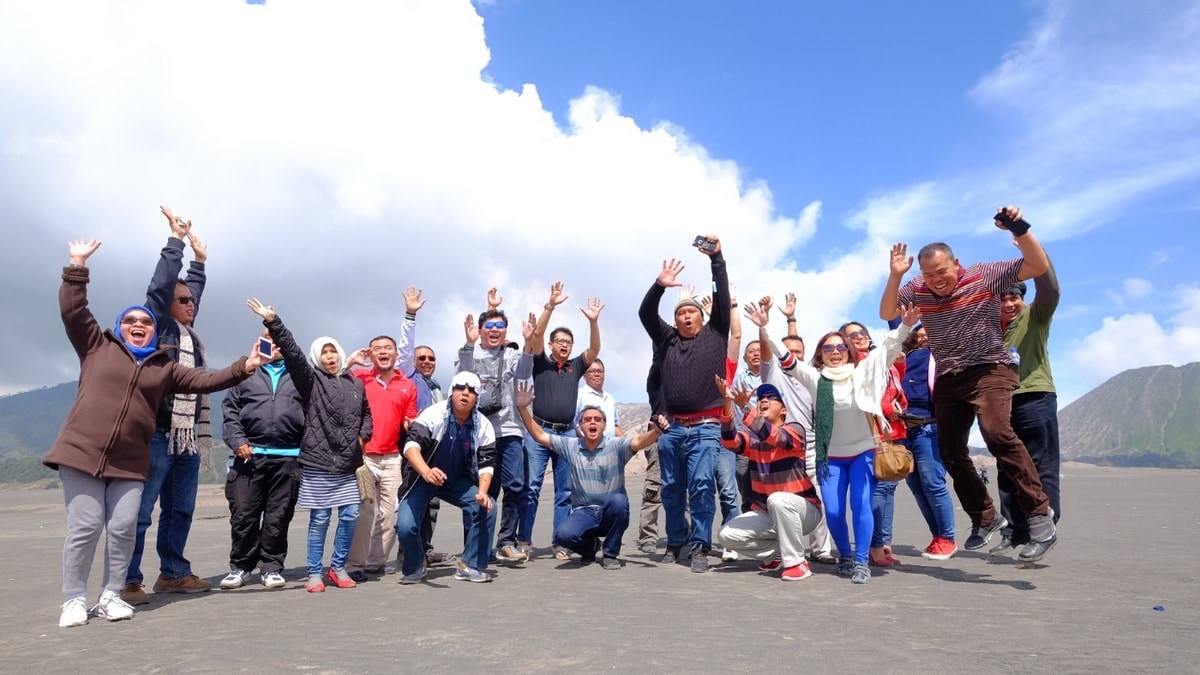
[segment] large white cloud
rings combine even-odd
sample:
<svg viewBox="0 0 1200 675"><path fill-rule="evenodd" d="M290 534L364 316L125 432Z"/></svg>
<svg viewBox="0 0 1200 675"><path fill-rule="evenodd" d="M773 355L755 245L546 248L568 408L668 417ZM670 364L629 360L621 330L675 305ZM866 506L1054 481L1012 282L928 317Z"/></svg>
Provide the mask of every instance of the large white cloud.
<svg viewBox="0 0 1200 675"><path fill-rule="evenodd" d="M1073 344L1074 363L1086 376L1093 386L1127 369L1160 364L1182 365L1200 360L1200 286L1184 286L1169 293L1166 297L1173 309L1167 319L1162 322L1149 312L1133 312L1104 318L1099 329L1084 336Z"/></svg>
<svg viewBox="0 0 1200 675"><path fill-rule="evenodd" d="M584 331L586 323L574 308L597 295L608 304L601 321L610 386L628 400L640 397L650 347L636 320L636 307L665 257L683 257L689 283L707 284L707 261L687 245L697 232L721 234L735 281L745 296L794 290L802 296L802 329L813 334L846 318L840 313L880 283L884 250L873 240L798 268L787 255L813 236L821 211L815 202L797 216L777 213L767 184L747 181L737 163L712 156L670 123L646 129L622 113L615 93L584 86L560 128L531 84L518 91L500 89L485 76L489 57L481 19L467 0L270 3L196 2L74 3L70 11L41 3L10 5L0 23L0 190L7 205L0 269L7 291L0 312L27 319L0 329L6 347L29 357L0 375L0 393L70 379L77 368L54 314L54 290L68 237L97 236L106 244L93 260L92 305L104 326L118 309L139 299L168 229L156 209L160 202L195 220L196 233L210 245L209 287L197 325L216 360L228 361L250 344L257 325L241 301L253 295L273 304L301 338L330 333L351 346L399 327L404 286L419 285L431 300L419 317L419 337L441 353L443 378L462 339L462 317L480 308L486 287L499 284L513 319L543 304L550 282L562 278L574 298L554 320Z"/></svg>

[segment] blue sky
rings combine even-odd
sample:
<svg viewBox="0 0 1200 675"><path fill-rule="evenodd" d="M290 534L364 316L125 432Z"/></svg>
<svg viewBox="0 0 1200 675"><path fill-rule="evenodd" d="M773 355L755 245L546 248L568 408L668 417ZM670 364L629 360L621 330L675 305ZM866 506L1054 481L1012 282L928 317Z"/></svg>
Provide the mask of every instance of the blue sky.
<svg viewBox="0 0 1200 675"><path fill-rule="evenodd" d="M1200 3L1179 1L904 3L555 2L547 0L278 1L132 0L118 5L77 2L69 13L41 3L10 3L0 10L0 274L0 312L27 319L0 327L0 344L27 357L0 375L0 394L74 379L78 366L62 334L53 299L67 238L95 235L106 243L94 259L93 307L104 318L139 299L167 231L156 207L165 203L191 219L209 247L209 286L198 326L216 360L230 360L251 346L258 324L242 304L251 295L275 305L300 337L331 334L349 346L398 329L398 289L416 284L429 298L417 335L443 355L438 374L448 378L466 314L478 311L488 286L499 286L514 320L543 304L550 282L563 279L573 299L554 321L585 332L576 304L599 295L608 385L623 400L640 400L650 346L636 321L636 307L665 257L685 260L685 282L705 283L704 260L686 244L700 231L721 235L740 295L798 293L802 334L812 338L850 318L872 326L891 242L947 240L964 262L1005 259L1017 254L988 216L1004 202L1021 205L1058 266L1064 294L1050 346L1063 403L1128 367L1200 360L1200 286L1192 270L1200 196Z"/></svg>

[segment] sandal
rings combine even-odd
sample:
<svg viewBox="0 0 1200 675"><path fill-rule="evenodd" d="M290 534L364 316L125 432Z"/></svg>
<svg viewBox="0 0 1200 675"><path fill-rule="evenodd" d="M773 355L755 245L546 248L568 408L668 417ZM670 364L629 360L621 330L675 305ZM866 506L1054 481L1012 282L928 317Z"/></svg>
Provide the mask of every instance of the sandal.
<svg viewBox="0 0 1200 675"><path fill-rule="evenodd" d="M555 547L554 552L555 558L560 561L568 561L570 558L570 554L568 550L562 547Z"/></svg>

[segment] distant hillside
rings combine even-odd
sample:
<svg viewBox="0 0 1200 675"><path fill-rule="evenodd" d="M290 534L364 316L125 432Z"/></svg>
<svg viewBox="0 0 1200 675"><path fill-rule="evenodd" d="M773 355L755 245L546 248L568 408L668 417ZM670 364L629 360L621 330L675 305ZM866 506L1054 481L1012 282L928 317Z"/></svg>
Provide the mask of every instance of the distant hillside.
<svg viewBox="0 0 1200 675"><path fill-rule="evenodd" d="M55 472L43 466L39 461L54 442L76 396L78 385L75 381L35 390L0 397L0 483L25 483L54 478ZM219 440L221 423L220 408L223 392L212 396L214 431ZM223 454L219 454L216 464L224 469ZM215 472L210 476L203 476L202 480L214 480L218 477Z"/></svg>
<svg viewBox="0 0 1200 675"><path fill-rule="evenodd" d="M1131 369L1118 374L1060 411L1060 440L1063 459L1117 466L1146 466L1170 468L1200 468L1200 363L1192 363L1179 367L1165 365Z"/></svg>

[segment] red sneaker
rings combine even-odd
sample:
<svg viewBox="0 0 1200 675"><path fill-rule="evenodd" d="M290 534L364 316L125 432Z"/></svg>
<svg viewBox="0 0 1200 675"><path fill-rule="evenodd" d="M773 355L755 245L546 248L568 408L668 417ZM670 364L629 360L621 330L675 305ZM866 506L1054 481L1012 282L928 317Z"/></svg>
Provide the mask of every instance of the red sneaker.
<svg viewBox="0 0 1200 675"><path fill-rule="evenodd" d="M800 564L786 568L781 574L782 581L798 581L810 577L812 573L807 561L802 561Z"/></svg>
<svg viewBox="0 0 1200 675"><path fill-rule="evenodd" d="M772 572L778 570L781 565L781 558L777 557L770 561L764 561L759 564L759 572Z"/></svg>
<svg viewBox="0 0 1200 675"><path fill-rule="evenodd" d="M936 537L922 555L923 557L933 560L948 560L957 552L958 548L956 544L953 540Z"/></svg>

